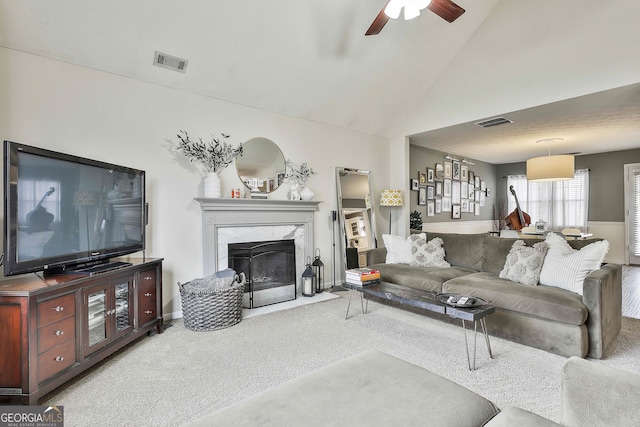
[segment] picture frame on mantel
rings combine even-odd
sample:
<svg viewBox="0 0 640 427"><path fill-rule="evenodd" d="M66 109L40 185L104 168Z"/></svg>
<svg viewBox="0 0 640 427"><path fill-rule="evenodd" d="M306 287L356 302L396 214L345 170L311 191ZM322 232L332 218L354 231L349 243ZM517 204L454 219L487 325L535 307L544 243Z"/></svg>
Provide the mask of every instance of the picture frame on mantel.
<svg viewBox="0 0 640 427"><path fill-rule="evenodd" d="M460 219L461 217L461 205L457 204L453 204L452 207L452 218L455 219Z"/></svg>

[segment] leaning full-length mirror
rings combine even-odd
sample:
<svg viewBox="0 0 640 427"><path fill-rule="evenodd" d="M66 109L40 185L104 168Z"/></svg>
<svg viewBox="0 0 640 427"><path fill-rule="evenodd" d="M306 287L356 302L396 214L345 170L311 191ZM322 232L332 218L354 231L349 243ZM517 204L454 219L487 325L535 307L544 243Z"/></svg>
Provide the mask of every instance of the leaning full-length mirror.
<svg viewBox="0 0 640 427"><path fill-rule="evenodd" d="M377 240L375 230L375 217L371 202L372 200L370 180L370 171L349 168L337 167L336 172L338 214L340 233L340 253L342 257L342 265L346 268L366 267L366 251L377 247Z"/></svg>
<svg viewBox="0 0 640 427"><path fill-rule="evenodd" d="M236 167L239 178L252 192L269 193L276 190L283 183L285 172L285 160L281 151L277 145L269 139L262 137L257 137L246 141L243 145L243 155L236 159Z"/></svg>

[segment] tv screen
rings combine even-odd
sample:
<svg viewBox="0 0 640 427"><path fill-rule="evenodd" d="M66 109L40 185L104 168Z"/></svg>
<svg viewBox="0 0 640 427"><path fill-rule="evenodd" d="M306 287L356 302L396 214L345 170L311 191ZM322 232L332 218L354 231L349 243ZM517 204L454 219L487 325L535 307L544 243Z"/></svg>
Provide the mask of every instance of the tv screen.
<svg viewBox="0 0 640 427"><path fill-rule="evenodd" d="M4 145L4 274L11 275L35 271L60 272L78 265L107 262L110 258L144 250L145 208L145 171L51 151L5 140Z"/></svg>

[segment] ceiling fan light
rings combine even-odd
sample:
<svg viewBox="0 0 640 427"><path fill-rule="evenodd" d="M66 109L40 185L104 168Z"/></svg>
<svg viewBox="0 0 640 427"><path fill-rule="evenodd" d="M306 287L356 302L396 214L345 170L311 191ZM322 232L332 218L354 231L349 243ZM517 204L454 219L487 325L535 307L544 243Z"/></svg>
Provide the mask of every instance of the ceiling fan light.
<svg viewBox="0 0 640 427"><path fill-rule="evenodd" d="M403 6L404 6L404 1L402 0L390 0L384 10L385 15L392 19L398 19Z"/></svg>
<svg viewBox="0 0 640 427"><path fill-rule="evenodd" d="M409 3L405 4L404 11L404 19L406 20L410 20L415 18L419 16L420 14L420 9L412 2L407 2Z"/></svg>

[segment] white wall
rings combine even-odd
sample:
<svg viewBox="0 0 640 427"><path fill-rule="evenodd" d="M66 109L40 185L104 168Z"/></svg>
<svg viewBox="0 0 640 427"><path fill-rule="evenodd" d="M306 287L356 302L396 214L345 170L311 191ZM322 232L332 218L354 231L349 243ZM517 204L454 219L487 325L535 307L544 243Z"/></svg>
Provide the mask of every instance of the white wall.
<svg viewBox="0 0 640 427"><path fill-rule="evenodd" d="M323 201L315 218L315 246L320 248L326 271L331 271L331 232L330 211L336 209L335 166L371 169L374 195L390 185L389 140L230 103L7 49L0 47L0 138L141 169L147 171L147 199L150 204L150 218L147 256L164 258L164 312L169 313L181 310L177 284L202 275L201 215L199 205L194 199L202 192L201 175L175 150L177 129L187 130L192 135L208 138L209 134L224 132L231 135L229 141L235 145L256 136L268 137L281 148L285 157L297 163L307 161L316 172L308 184L315 194L314 199ZM228 188L241 186L233 164L222 173L223 186ZM287 188L279 188L271 197L285 200ZM388 225L379 221L378 232L385 230Z"/></svg>

